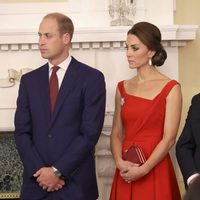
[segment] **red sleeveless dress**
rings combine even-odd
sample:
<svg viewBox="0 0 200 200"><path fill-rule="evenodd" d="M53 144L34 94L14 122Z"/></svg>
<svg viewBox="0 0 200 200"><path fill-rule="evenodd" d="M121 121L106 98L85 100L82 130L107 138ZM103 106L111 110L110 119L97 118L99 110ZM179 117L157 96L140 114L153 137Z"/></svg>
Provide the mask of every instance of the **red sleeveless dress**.
<svg viewBox="0 0 200 200"><path fill-rule="evenodd" d="M124 81L118 82L118 87L121 94L121 116L125 131L125 137L122 144L122 149L124 150L128 148L134 144L139 146L143 149L146 156L148 158L158 143L159 143L163 136L164 121L165 117L166 101L167 96L171 90L178 82L173 79L166 84L162 90L156 97L151 100L127 94L124 88ZM181 200L181 197L173 167L169 154L167 154L164 159L159 162L147 175L138 180L131 183L125 182L121 177L117 168L116 170L110 196L110 200Z"/></svg>

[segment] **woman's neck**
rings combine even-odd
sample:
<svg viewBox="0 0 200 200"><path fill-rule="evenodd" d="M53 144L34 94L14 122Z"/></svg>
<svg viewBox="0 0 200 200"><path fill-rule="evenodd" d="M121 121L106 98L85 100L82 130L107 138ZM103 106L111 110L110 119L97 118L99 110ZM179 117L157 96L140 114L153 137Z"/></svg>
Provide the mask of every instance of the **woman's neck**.
<svg viewBox="0 0 200 200"><path fill-rule="evenodd" d="M160 76L160 74L157 69L153 66L143 66L145 67L138 68L137 71L137 78L139 82L143 82L147 80L150 80L155 79L159 74Z"/></svg>

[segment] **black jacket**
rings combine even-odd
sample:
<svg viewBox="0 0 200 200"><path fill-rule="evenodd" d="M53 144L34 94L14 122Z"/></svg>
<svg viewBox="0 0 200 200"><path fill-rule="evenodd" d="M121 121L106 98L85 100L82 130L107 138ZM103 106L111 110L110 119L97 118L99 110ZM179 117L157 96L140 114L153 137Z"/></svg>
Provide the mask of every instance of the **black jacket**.
<svg viewBox="0 0 200 200"><path fill-rule="evenodd" d="M178 140L176 147L176 154L179 165L184 179L185 184L187 187L187 179L192 175L199 172L200 170L200 93L199 93L192 98L192 102L188 112L188 114L183 131Z"/></svg>

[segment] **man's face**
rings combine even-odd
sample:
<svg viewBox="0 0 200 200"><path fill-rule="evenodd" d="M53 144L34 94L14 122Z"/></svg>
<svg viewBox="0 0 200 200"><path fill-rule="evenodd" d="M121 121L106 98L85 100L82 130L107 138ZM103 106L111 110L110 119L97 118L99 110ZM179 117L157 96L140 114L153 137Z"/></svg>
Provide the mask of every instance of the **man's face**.
<svg viewBox="0 0 200 200"><path fill-rule="evenodd" d="M52 64L54 64L58 63L67 57L65 56L68 55L68 50L69 39L68 41L69 35L68 33L62 35L59 33L57 21L55 19L51 18L47 18L43 20L40 25L38 34L39 36L39 49L42 57L49 60Z"/></svg>

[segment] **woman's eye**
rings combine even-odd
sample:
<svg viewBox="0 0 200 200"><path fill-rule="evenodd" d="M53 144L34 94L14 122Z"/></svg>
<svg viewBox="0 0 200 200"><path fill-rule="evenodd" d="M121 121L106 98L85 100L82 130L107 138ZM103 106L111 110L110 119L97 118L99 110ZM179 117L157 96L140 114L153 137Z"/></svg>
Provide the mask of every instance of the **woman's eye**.
<svg viewBox="0 0 200 200"><path fill-rule="evenodd" d="M133 51L137 51L139 49L137 47L133 47L131 48Z"/></svg>
<svg viewBox="0 0 200 200"><path fill-rule="evenodd" d="M137 51L139 48L138 47L125 45L124 48L127 50Z"/></svg>

